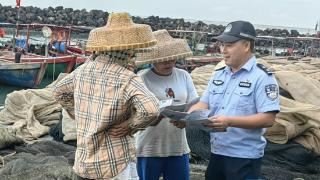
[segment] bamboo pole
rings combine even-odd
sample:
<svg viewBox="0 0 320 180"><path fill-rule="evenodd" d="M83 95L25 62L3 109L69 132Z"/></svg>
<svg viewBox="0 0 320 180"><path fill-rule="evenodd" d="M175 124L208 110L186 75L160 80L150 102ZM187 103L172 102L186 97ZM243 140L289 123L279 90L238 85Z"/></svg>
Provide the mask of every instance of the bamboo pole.
<svg viewBox="0 0 320 180"><path fill-rule="evenodd" d="M16 25L16 29L13 34L13 38L12 41L13 47L12 52L15 52L16 44L16 38L18 35L19 22L20 16L20 6L16 6L17 8L17 18Z"/></svg>

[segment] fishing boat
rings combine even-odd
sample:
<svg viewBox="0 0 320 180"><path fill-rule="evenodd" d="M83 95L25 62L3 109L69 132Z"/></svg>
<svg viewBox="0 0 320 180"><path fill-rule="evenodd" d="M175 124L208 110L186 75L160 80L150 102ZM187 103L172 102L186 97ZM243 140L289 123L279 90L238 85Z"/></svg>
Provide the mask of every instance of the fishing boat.
<svg viewBox="0 0 320 180"><path fill-rule="evenodd" d="M33 23L31 24L20 24L16 25L16 35L14 47L20 51L23 51L20 62L44 62L44 61L48 64L46 70L45 77L54 79L61 73L69 73L88 59L90 52L84 51L84 47L74 46L76 45L71 45L71 38L72 32L82 33L83 32L87 32L91 30L91 28L84 27L70 26L59 26L48 24L43 24ZM40 47L36 47L40 44L32 44L32 40L31 35L39 34L38 31L42 31L43 35L45 38L45 42L41 42ZM0 58L11 61L15 62L15 53L13 52L9 53L5 52L1 52L1 54L5 53L7 55L0 55ZM23 38L22 34L25 34L25 38ZM6 26L10 27L7 23ZM45 33L44 29L47 30ZM48 34L48 29L50 31Z"/></svg>
<svg viewBox="0 0 320 180"><path fill-rule="evenodd" d="M36 88L41 82L44 75L47 64L48 63L42 62L33 62L15 63L11 61L0 59L0 83L9 85L22 87L31 88Z"/></svg>
<svg viewBox="0 0 320 180"><path fill-rule="evenodd" d="M223 57L220 55L216 55L216 54L213 56L194 56L188 57L184 60L177 61L176 66L178 68L183 69L189 72L190 72L196 68L202 66L204 66L210 64L214 64L214 65L219 63L219 62L223 60Z"/></svg>
<svg viewBox="0 0 320 180"><path fill-rule="evenodd" d="M39 63L43 62L47 63L45 74L46 79L47 78L55 78L61 73L70 73L74 69L77 62L77 56L73 55L68 55L55 57L51 57L51 56L47 57L39 55L27 53L28 54L22 54L20 59L19 62L24 63L32 63L30 62ZM15 53L9 52L5 53L2 53L5 55L0 56L0 59L7 60L7 61L16 62L16 58Z"/></svg>
<svg viewBox="0 0 320 180"><path fill-rule="evenodd" d="M271 55L272 57L277 56L281 56L292 57L296 58L298 57L300 58L305 56L318 57L320 56L320 50L319 52L320 42L320 38L318 37L313 37L309 36L303 37L298 36L294 37L287 37L267 36L257 36L257 40L255 44L255 52L261 56L266 56Z"/></svg>
<svg viewBox="0 0 320 180"><path fill-rule="evenodd" d="M56 56L75 55L79 55L78 59L82 59L81 55L91 54L91 52L84 50L85 46L84 40L77 39L76 41L72 40L72 34L77 33L84 33L88 34L92 28L88 27L80 26L59 26L51 24L46 24L32 23L30 24L19 24L17 27L17 37L19 37L22 29L26 30L25 46L23 47L26 51L30 53L34 53L33 45L30 41L30 36L31 32L42 31L45 37L48 42L48 47L49 55ZM42 50L41 55L46 55ZM46 37L44 33L48 33ZM72 42L77 42L73 45ZM45 29L48 32L44 32Z"/></svg>

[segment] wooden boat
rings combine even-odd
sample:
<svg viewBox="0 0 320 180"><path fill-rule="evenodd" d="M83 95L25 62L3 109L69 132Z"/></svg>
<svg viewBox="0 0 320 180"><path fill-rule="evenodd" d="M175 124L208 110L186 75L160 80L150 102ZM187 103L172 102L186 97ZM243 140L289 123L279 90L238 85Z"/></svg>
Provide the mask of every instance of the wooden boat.
<svg viewBox="0 0 320 180"><path fill-rule="evenodd" d="M89 56L90 52L82 51L80 47L70 45L72 32L76 32L79 33L84 32L88 32L92 29L87 27L67 26L59 26L48 24L41 24L33 23L31 24L20 24L16 26L17 32L16 38L20 36L22 32L21 30L24 29L26 30L26 35L25 39L16 39L16 42L23 40L23 46L19 48L19 43L14 43L20 50L23 49L23 51L29 53L24 53L21 57L21 62L42 62L46 61L47 65L45 76L46 77L55 79L60 73L69 73L77 67L86 61ZM36 32L45 28L50 29L51 34L49 38L48 56L45 56L45 48L35 48L36 45L30 43L30 38L31 32ZM8 53L0 57L1 58L6 60L15 61L15 53ZM52 49L52 47L57 47L57 49ZM41 46L46 46L45 43ZM37 51L43 49L39 52Z"/></svg>
<svg viewBox="0 0 320 180"><path fill-rule="evenodd" d="M58 77L60 73L68 73L72 72L76 64L76 62L77 56L61 56L59 57L42 57L26 58L22 58L22 61L20 62L46 62L47 64L46 72L45 73L45 77L54 78Z"/></svg>
<svg viewBox="0 0 320 180"><path fill-rule="evenodd" d="M53 56L78 55L78 62L84 62L84 58L81 56L89 55L92 53L91 52L83 50L83 46L85 46L85 42L80 41L82 40L77 40L77 41L76 45L71 45L72 39L72 33L88 33L93 29L89 27L79 26L60 26L49 24L43 24L33 23L31 24L20 24L18 25L18 29L17 31L19 36L19 30L24 29L26 29L26 51L33 53L30 48L30 32L34 31L35 30L41 30L45 27L49 29L50 29L49 45L48 50L49 48L49 53Z"/></svg>
<svg viewBox="0 0 320 180"><path fill-rule="evenodd" d="M192 64L206 65L207 64L218 63L224 58L221 56L190 56L192 57L187 57L186 60L187 61L191 63Z"/></svg>
<svg viewBox="0 0 320 180"><path fill-rule="evenodd" d="M42 62L33 62L15 63L11 61L0 59L0 83L3 84L29 88L36 88L41 82L44 75L47 64L48 63Z"/></svg>
<svg viewBox="0 0 320 180"><path fill-rule="evenodd" d="M28 63L35 62L39 63L43 62L47 63L47 67L45 73L45 77L50 78L55 78L61 73L70 73L74 68L77 62L77 56L71 55L62 56L54 57L47 57L39 55L31 54L25 54L27 55L22 55L20 61L22 63ZM6 55L0 56L0 59L9 60L7 61L15 62L15 57L14 53L10 52L11 53L6 53Z"/></svg>
<svg viewBox="0 0 320 180"><path fill-rule="evenodd" d="M85 56L93 54L91 53L93 52L83 50L79 47L77 46L73 46L69 45L68 47L67 45L67 50L68 54L72 54L81 55Z"/></svg>
<svg viewBox="0 0 320 180"><path fill-rule="evenodd" d="M177 61L176 66L178 68L184 69L190 72L196 68L197 67L203 66L209 64L218 64L224 58L221 56L190 56L192 57L187 57L186 60L181 61Z"/></svg>

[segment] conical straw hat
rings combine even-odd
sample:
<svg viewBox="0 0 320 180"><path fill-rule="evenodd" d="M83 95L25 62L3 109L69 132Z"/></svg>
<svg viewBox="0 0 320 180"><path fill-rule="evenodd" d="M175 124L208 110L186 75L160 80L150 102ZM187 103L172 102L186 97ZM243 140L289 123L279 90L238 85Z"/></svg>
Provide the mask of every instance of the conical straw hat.
<svg viewBox="0 0 320 180"><path fill-rule="evenodd" d="M140 24L135 24L128 13L110 13L106 26L98 28L91 30L89 36L86 48L89 51L111 51L132 49L149 47L156 44L156 40L153 35L150 25Z"/></svg>
<svg viewBox="0 0 320 180"><path fill-rule="evenodd" d="M146 64L150 64L160 62L175 60L182 59L184 58L192 55L192 52L185 39L179 39L171 37L167 30L158 30L153 33L157 40L157 44L156 45L149 48L145 48L144 52L140 49L139 51L144 53L138 53L135 55L137 56L135 62L136 65Z"/></svg>

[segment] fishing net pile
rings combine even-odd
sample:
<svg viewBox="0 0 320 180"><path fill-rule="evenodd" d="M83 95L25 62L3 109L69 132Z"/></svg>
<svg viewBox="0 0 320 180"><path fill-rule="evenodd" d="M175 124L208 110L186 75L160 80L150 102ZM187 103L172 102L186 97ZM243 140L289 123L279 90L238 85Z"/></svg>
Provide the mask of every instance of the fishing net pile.
<svg viewBox="0 0 320 180"><path fill-rule="evenodd" d="M61 115L61 106L53 99L52 92L48 89L26 89L28 90L15 91L7 95L4 109L0 111L0 124L5 125L10 125L10 129L15 132L14 134L18 137L27 141L35 140L41 136L48 134L50 127L48 126L58 123Z"/></svg>
<svg viewBox="0 0 320 180"><path fill-rule="evenodd" d="M58 179L65 180L77 179L72 169L73 163L74 163L75 147L65 144L54 141L40 141L33 144L30 144L16 147L5 151L0 151L0 156L2 160L2 166L0 169L0 175L1 179L10 180L26 179L39 180L54 180Z"/></svg>
<svg viewBox="0 0 320 180"><path fill-rule="evenodd" d="M270 142L268 142L263 159L262 164L262 176L267 179L274 180L292 180L296 178L301 178L305 180L320 180L320 157L300 144L292 141L285 144L277 144Z"/></svg>
<svg viewBox="0 0 320 180"><path fill-rule="evenodd" d="M0 112L0 150L11 145L24 143L31 143L39 138L43 136L48 135L50 128L61 121L62 117L62 108L60 104L54 99L51 87L57 82L61 80L66 74L61 74L56 81L51 84L46 88L42 89L30 89L15 91L7 95L5 102L4 108Z"/></svg>

